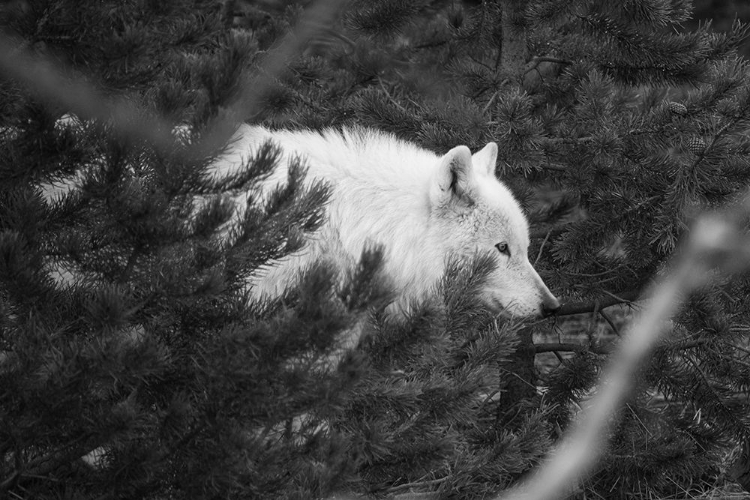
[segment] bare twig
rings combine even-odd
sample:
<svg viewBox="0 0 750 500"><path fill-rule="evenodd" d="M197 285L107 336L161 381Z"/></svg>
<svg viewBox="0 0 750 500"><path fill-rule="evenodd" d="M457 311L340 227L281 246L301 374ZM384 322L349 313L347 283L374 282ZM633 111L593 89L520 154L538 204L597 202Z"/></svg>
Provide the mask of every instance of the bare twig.
<svg viewBox="0 0 750 500"><path fill-rule="evenodd" d="M540 248L537 256L535 260L533 265L536 266L536 265L539 261L541 258L543 251L544 247L550 236L552 232L553 231L549 230L546 235L540 246Z"/></svg>

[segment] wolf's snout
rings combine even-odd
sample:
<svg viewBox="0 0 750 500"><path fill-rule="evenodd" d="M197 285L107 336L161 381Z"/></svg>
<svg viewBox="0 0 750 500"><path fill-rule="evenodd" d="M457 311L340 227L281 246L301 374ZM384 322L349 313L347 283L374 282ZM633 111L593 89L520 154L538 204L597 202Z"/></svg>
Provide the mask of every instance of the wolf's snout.
<svg viewBox="0 0 750 500"><path fill-rule="evenodd" d="M547 317L556 314L559 309L560 309L561 305L558 299L554 296L550 296L544 300L541 307L542 311L542 316Z"/></svg>

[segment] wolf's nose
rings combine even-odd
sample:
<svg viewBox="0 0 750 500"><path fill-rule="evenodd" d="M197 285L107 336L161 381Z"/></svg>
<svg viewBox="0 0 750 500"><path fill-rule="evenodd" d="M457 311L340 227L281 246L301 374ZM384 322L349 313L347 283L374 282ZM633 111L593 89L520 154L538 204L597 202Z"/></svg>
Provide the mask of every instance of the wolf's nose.
<svg viewBox="0 0 750 500"><path fill-rule="evenodd" d="M560 302L554 297L553 300L542 304L542 314L544 317L548 317L557 313L561 306Z"/></svg>

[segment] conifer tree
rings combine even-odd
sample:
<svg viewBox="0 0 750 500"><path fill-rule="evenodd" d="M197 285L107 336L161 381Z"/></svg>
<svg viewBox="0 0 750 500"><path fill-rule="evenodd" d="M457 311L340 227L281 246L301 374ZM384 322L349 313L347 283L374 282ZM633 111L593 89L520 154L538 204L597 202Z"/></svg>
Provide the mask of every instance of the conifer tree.
<svg viewBox="0 0 750 500"><path fill-rule="evenodd" d="M316 265L277 302L249 302L244 280L257 268L299 247L324 216L325 186L302 187L303 166L294 167L285 187L233 225L231 195L252 190L277 162L273 148L263 148L232 178L212 182L203 175L220 150L194 154L226 110L237 103L258 62L305 13L308 2L182 0L168 3L131 0L82 5L68 0L27 0L7 3L1 9L4 40L23 61L52 60L96 90L96 103L129 102L129 120L152 126L146 134L111 113L80 114L87 106L67 107L14 78L0 80L0 307L0 493L25 498L117 496L159 498L324 498L336 492L384 498L423 492L435 498L484 498L511 486L547 454L584 395L595 388L597 372L616 342L564 318L524 325L494 317L481 307L476 290L493 263L478 257L469 267L450 261L436 293L398 321L382 312L388 296L377 279L379 252L368 253L342 286L333 269ZM278 75L248 120L286 128L369 124L441 153L460 143L475 150L494 140L500 145L497 173L522 198L533 224L532 261L557 294L568 299L563 314L581 313L622 333L609 307L628 304L665 266L694 213L735 200L749 182L747 128L750 104L746 64L733 53L746 31L739 25L726 34L680 28L690 17L690 2L677 0L585 1L533 0L455 1L351 1L335 25L327 27ZM641 389L624 407L598 470L580 487L605 498L671 494L717 480L724 456L738 442L748 442L746 278L721 283L692 297L642 375ZM340 333L356 326L365 330L361 345L332 369L319 368L336 350ZM51 198L45 186L73 178L79 187ZM587 343L538 343L563 329ZM537 364L544 351L560 356L555 366ZM183 124L175 134L162 124Z"/></svg>
<svg viewBox="0 0 750 500"><path fill-rule="evenodd" d="M34 0L2 5L5 74L0 87L2 146L0 153L0 396L0 498L229 498L316 497L337 489L354 465L338 433L321 431L318 414L332 413L361 371L354 357L343 358L337 372L314 369L318 361L336 350L337 335L360 316L364 296L375 297L370 278L379 263L377 252L365 256L360 274L354 274L342 290L326 266L311 268L296 288L277 301L259 304L248 300L246 278L261 265L299 249L305 234L318 226L327 194L326 186L303 187L304 165L292 164L287 183L237 220L230 194L253 197L256 186L276 165L277 152L271 146L256 152L238 174L215 181L205 173L221 149L200 155L198 147L225 109L234 105L254 63L261 37L231 28L231 13L218 1L188 0L175 2ZM40 73L90 93L77 101L22 76Z"/></svg>

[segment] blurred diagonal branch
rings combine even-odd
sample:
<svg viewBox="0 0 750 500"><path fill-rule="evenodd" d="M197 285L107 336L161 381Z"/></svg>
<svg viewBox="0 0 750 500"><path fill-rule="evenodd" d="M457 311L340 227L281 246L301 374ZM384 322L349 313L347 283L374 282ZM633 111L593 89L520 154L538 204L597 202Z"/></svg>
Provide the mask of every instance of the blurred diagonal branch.
<svg viewBox="0 0 750 500"><path fill-rule="evenodd" d="M50 59L34 53L23 40L0 34L0 72L22 84L36 93L42 101L53 106L60 106L84 120L105 120L111 123L116 134L130 139L146 141L162 152L172 152L174 143L173 128L177 125L147 112L126 98L110 99L86 80L85 75L77 75ZM265 95L293 57L301 52L309 41L320 31L329 30L346 0L322 0L306 10L293 30L280 41L277 46L268 51L254 74L241 89L233 104L219 116L201 142L191 147L185 154L192 158L199 158L225 144L234 132L238 123L253 116Z"/></svg>
<svg viewBox="0 0 750 500"><path fill-rule="evenodd" d="M545 500L566 497L573 489L577 480L585 475L602 452L607 430L616 411L626 396L634 389L637 369L656 344L665 326L688 294L710 281L719 272L730 274L750 269L750 238L743 229L743 223L750 215L750 196L741 204L720 213L704 214L697 222L676 258L671 271L646 292L651 301L629 330L620 350L613 358L601 381L602 388L548 461L544 464L519 488L501 497L506 500L534 499Z"/></svg>
<svg viewBox="0 0 750 500"><path fill-rule="evenodd" d="M237 124L252 117L257 111L262 100L286 67L290 60L300 53L311 39L320 32L329 30L347 0L322 0L307 9L293 30L282 39L277 46L268 51L263 58L256 73L242 88L235 105L231 106L217 121L198 147L198 152L208 152L226 143L234 132Z"/></svg>
<svg viewBox="0 0 750 500"><path fill-rule="evenodd" d="M108 99L81 75L74 75L70 69L64 68L50 59L33 53L23 41L0 34L0 70L5 76L17 81L33 91L46 104L71 110L81 119L108 120L112 122L116 132L122 136L139 140L146 140L158 148L166 150L172 146L174 139L171 133L172 125L156 117L146 117L144 112L131 102L123 98L117 99Z"/></svg>

